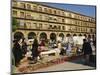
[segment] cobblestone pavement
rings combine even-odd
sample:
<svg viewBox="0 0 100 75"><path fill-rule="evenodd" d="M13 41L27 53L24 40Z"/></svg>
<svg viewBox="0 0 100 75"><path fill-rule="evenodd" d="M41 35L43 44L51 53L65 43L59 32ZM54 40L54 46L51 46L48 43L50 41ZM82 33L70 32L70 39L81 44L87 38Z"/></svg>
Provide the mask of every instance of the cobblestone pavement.
<svg viewBox="0 0 100 75"><path fill-rule="evenodd" d="M90 63L90 65L84 65L84 63L83 56L79 56L76 58L75 56L75 58L70 60L66 60L65 62L57 64L50 66L42 68L40 68L35 70L27 71L30 72L34 72L32 73L37 72L43 72L56 71L60 71L67 70L65 71L74 70L78 70L91 69L95 69L95 63ZM49 57L47 56L46 58L41 61L38 61L37 65L38 64L42 64L51 60L53 60L57 58L58 58L60 57L50 56ZM21 65L25 66L29 65L28 63L24 63ZM19 73L20 72L16 70L15 73ZM37 64L30 64L30 66L32 65L33 66ZM62 57L61 55L60 58ZM23 73L24 73L24 72L23 71Z"/></svg>
<svg viewBox="0 0 100 75"><path fill-rule="evenodd" d="M56 71L60 71L67 70L65 71L74 70L82 70L91 69L95 69L93 62L92 65L89 66L87 65L82 64L85 62L80 58L75 60L68 62L70 61L67 61L63 63L52 66L45 68L36 70L33 72L43 72Z"/></svg>

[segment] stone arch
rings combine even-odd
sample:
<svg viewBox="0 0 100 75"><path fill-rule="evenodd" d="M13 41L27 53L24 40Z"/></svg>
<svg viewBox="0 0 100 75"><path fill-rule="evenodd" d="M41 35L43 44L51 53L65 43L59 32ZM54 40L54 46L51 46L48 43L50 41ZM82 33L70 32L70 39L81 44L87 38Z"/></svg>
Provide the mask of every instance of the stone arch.
<svg viewBox="0 0 100 75"><path fill-rule="evenodd" d="M71 36L71 34L66 34L66 38L67 37Z"/></svg>
<svg viewBox="0 0 100 75"><path fill-rule="evenodd" d="M91 35L89 33L88 38L91 38Z"/></svg>
<svg viewBox="0 0 100 75"><path fill-rule="evenodd" d="M79 36L82 36L82 34L79 34Z"/></svg>
<svg viewBox="0 0 100 75"><path fill-rule="evenodd" d="M21 32L15 32L14 35L14 39L17 39L24 38L24 34Z"/></svg>
<svg viewBox="0 0 100 75"><path fill-rule="evenodd" d="M85 33L84 36L87 36Z"/></svg>
<svg viewBox="0 0 100 75"><path fill-rule="evenodd" d="M35 38L36 35L35 32L29 32L28 35L28 39L31 39Z"/></svg>
<svg viewBox="0 0 100 75"><path fill-rule="evenodd" d="M73 34L73 36L77 36L77 34Z"/></svg>
<svg viewBox="0 0 100 75"><path fill-rule="evenodd" d="M46 40L47 38L47 34L45 32L41 32L43 33L40 33L39 38L41 40Z"/></svg>
<svg viewBox="0 0 100 75"><path fill-rule="evenodd" d="M62 33L60 33L59 36L60 37L64 38L64 34Z"/></svg>
<svg viewBox="0 0 100 75"><path fill-rule="evenodd" d="M52 40L56 40L56 34L55 33L51 33L50 36L51 41Z"/></svg>

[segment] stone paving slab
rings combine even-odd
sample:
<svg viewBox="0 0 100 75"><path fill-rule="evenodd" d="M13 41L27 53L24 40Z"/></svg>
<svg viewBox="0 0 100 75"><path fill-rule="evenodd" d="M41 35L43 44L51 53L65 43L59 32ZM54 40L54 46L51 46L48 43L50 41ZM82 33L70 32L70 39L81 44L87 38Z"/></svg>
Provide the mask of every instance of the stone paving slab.
<svg viewBox="0 0 100 75"><path fill-rule="evenodd" d="M90 69L94 69L96 68L92 67L80 64L69 62L64 62L64 63L53 66L41 69L36 70L33 72L44 72L57 71L62 71L67 70L65 71L74 70L79 70Z"/></svg>
<svg viewBox="0 0 100 75"><path fill-rule="evenodd" d="M69 70L84 69L91 69L95 67L91 67L84 65L70 62L67 61L76 60L77 60L78 57L81 57L81 55L79 56L68 57L66 56L61 56L57 57L53 56L49 56L42 60L40 60L35 64L31 64L27 63L27 62L22 64L18 69L17 67L15 73L23 73L38 72L53 71Z"/></svg>

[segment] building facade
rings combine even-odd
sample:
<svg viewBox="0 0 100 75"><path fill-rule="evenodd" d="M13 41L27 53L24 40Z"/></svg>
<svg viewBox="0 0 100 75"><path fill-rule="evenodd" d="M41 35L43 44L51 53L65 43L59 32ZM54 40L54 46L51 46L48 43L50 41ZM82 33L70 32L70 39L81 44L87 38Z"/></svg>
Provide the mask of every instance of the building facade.
<svg viewBox="0 0 100 75"><path fill-rule="evenodd" d="M17 1L13 1L12 4L12 17L16 18L16 19L18 23L18 27L16 31L15 30L13 37L14 35L14 39L15 38L19 36L23 36L25 38L29 38L27 39L34 38L34 36L38 36L37 37L38 40L43 39L53 39L57 40L57 37L62 37L62 38L66 37L70 35L75 36L73 35L82 36L94 37L96 33L96 22L95 18L84 15L70 11L65 10L49 6L39 3L35 2L31 2Z"/></svg>

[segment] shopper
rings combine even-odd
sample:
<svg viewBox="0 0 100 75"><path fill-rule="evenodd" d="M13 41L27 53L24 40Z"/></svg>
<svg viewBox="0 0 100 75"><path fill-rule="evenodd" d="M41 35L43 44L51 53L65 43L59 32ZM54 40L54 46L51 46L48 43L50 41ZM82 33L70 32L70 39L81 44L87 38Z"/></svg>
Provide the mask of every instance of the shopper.
<svg viewBox="0 0 100 75"><path fill-rule="evenodd" d="M71 43L68 42L66 46L66 52L67 56L71 56L71 52L72 48Z"/></svg>
<svg viewBox="0 0 100 75"><path fill-rule="evenodd" d="M27 45L26 40L27 39L23 38L22 43L22 50L24 57L27 52Z"/></svg>
<svg viewBox="0 0 100 75"><path fill-rule="evenodd" d="M83 39L83 40L82 52L84 53L85 63L85 64L89 64L90 60L89 62L89 58L92 53L92 49L90 43L85 39Z"/></svg>
<svg viewBox="0 0 100 75"><path fill-rule="evenodd" d="M18 39L16 40L15 41L13 46L13 50L12 50L14 55L15 61L15 66L17 67L20 63L20 61L23 57L22 53L23 55L22 50L22 39Z"/></svg>
<svg viewBox="0 0 100 75"><path fill-rule="evenodd" d="M37 58L39 55L38 46L38 42L36 38L35 38L33 43L32 46L32 57L34 61L35 64L37 62Z"/></svg>

